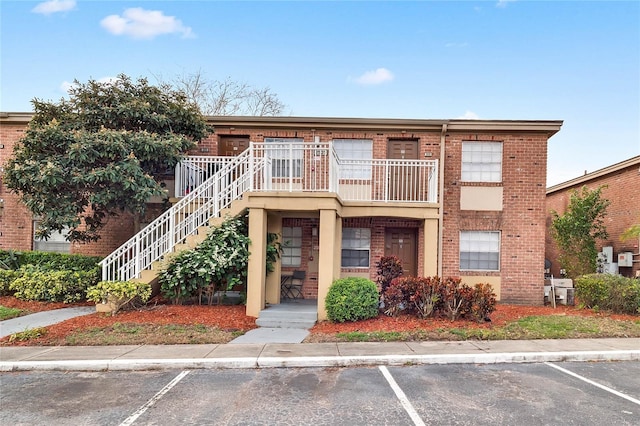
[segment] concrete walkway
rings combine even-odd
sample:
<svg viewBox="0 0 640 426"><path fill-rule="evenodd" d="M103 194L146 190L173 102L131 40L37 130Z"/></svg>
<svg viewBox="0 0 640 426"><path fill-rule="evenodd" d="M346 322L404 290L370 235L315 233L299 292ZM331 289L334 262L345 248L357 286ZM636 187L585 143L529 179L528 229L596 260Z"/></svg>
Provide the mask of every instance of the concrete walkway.
<svg viewBox="0 0 640 426"><path fill-rule="evenodd" d="M93 306L73 307L40 312L24 316L2 321L0 321L0 338L8 336L12 334L35 328L47 326L79 316L95 313L97 309Z"/></svg>

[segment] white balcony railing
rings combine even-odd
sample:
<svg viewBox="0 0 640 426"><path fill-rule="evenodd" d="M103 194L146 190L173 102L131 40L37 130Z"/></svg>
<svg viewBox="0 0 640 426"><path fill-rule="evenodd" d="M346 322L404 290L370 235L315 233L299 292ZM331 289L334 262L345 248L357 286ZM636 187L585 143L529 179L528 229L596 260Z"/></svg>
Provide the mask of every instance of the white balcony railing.
<svg viewBox="0 0 640 426"><path fill-rule="evenodd" d="M227 207L247 191L264 192L335 192L345 201L431 203L437 202L438 161L381 159L359 160L345 160L338 157L330 143L251 143L250 148L235 157L188 157L176 169L176 197L182 197L180 201L104 259L101 263L103 280L127 280L138 277L143 270L150 269L152 263L173 250L176 244L184 243L187 236L197 233L199 227L208 225L210 218L219 216L221 210Z"/></svg>

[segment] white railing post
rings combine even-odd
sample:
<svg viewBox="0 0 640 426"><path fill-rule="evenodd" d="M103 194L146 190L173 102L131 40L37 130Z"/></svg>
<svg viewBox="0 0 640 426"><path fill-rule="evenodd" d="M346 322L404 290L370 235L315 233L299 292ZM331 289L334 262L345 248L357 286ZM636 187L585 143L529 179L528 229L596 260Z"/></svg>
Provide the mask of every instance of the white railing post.
<svg viewBox="0 0 640 426"><path fill-rule="evenodd" d="M388 203L389 195L389 182L391 181L391 177L389 174L389 161L388 158L385 162L384 186L384 201Z"/></svg>
<svg viewBox="0 0 640 426"><path fill-rule="evenodd" d="M255 159L254 154L254 143L250 141L249 150L249 165L248 169L249 177L249 191L253 191L254 189L254 178L255 168L254 163Z"/></svg>

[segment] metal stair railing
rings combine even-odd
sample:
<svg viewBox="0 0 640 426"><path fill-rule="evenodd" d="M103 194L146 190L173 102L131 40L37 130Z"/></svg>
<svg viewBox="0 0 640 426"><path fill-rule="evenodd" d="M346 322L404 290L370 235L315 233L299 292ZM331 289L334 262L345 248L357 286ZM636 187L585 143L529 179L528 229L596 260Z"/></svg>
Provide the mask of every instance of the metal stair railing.
<svg viewBox="0 0 640 426"><path fill-rule="evenodd" d="M195 188L178 202L108 256L102 260L102 279L106 281L124 281L140 277L141 271L150 269L152 263L160 259L178 244L185 242L187 236L196 234L199 227L207 225L210 218L216 217L235 200L241 198L244 192L250 190L254 171L257 167L250 148L224 165L209 178Z"/></svg>

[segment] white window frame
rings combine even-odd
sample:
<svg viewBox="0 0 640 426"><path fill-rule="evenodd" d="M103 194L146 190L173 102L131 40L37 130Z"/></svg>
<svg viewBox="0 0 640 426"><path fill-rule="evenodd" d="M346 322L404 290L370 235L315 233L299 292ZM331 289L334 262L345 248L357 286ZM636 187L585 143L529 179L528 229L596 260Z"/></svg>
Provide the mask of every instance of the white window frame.
<svg viewBox="0 0 640 426"><path fill-rule="evenodd" d="M350 164L341 164L339 171L339 179L371 180L372 170L373 148L373 139L332 139L334 149L340 160L357 160L353 162L346 161Z"/></svg>
<svg viewBox="0 0 640 426"><path fill-rule="evenodd" d="M501 243L501 231L460 231L459 259L461 271L500 271Z"/></svg>
<svg viewBox="0 0 640 426"><path fill-rule="evenodd" d="M272 163L272 177L277 178L286 178L290 177L299 178L302 176L302 171L303 149L299 148L295 148L292 152L288 148L268 150ZM265 137L264 140L265 143L290 144L300 144L304 143L304 138ZM291 162L293 162L293 170L290 172Z"/></svg>
<svg viewBox="0 0 640 426"><path fill-rule="evenodd" d="M363 268L368 269L370 265L371 228L343 228L342 233L342 242L341 267L346 268ZM345 264L345 259L359 259L358 265L346 262ZM350 257L344 258L348 254L358 254L358 257ZM363 263L366 258L366 264Z"/></svg>
<svg viewBox="0 0 640 426"><path fill-rule="evenodd" d="M502 182L503 142L483 141L462 141L462 159L461 180L464 182Z"/></svg>
<svg viewBox="0 0 640 426"><path fill-rule="evenodd" d="M67 228L61 232L53 231L47 240L36 237L36 232L39 225L39 220L33 220L33 247L34 251L54 252L61 253L71 253L71 243L66 238L70 229Z"/></svg>
<svg viewBox="0 0 640 426"><path fill-rule="evenodd" d="M302 227L282 227L282 242L281 265L287 267L297 267L301 266L302 256Z"/></svg>

